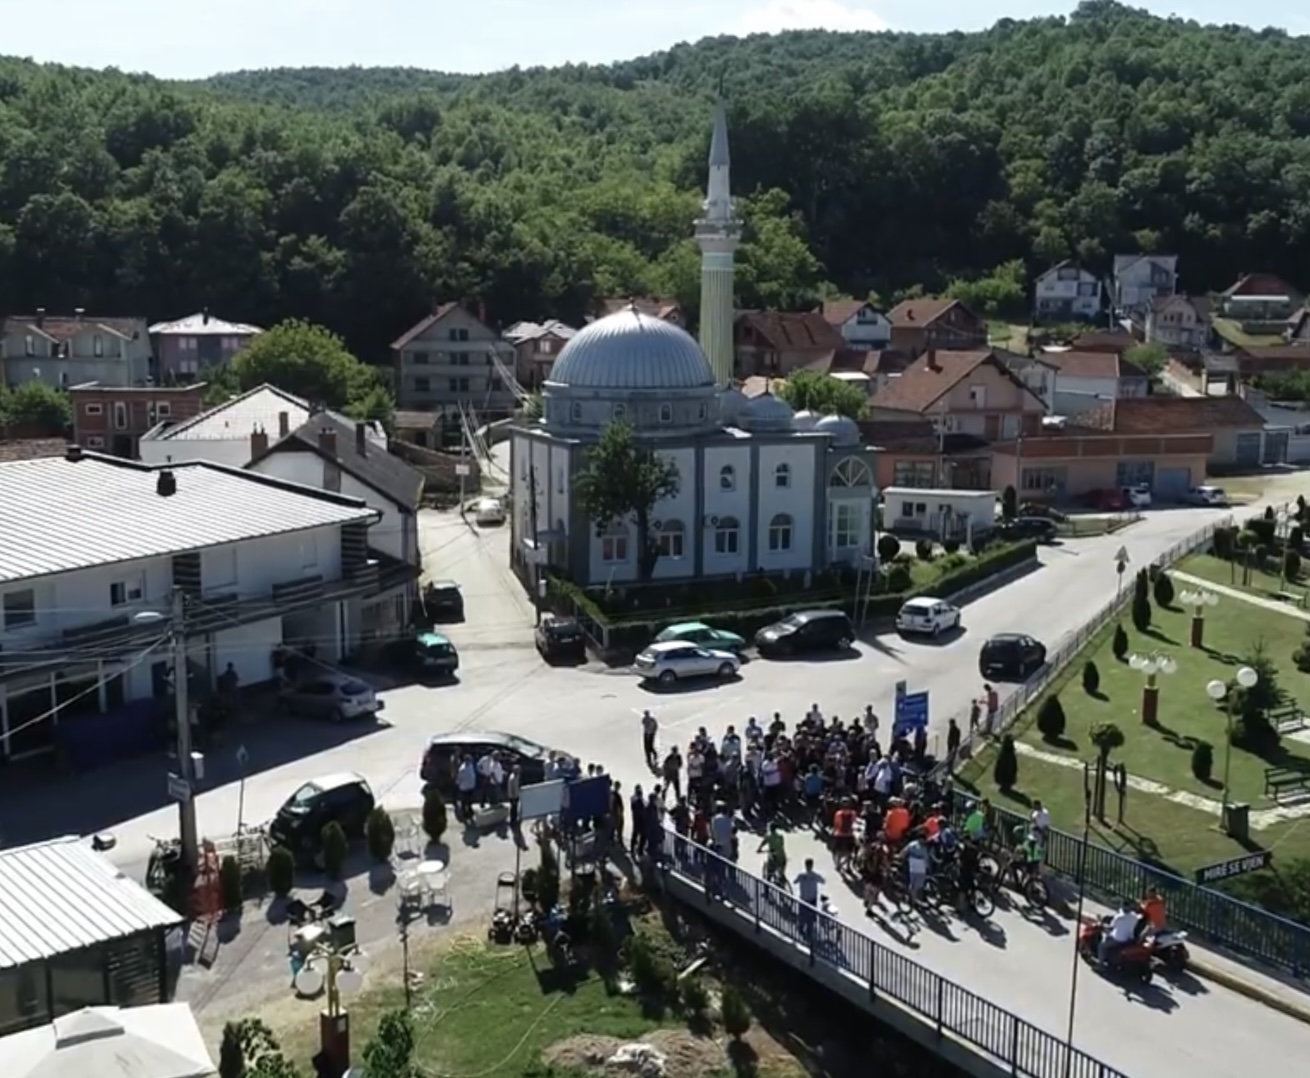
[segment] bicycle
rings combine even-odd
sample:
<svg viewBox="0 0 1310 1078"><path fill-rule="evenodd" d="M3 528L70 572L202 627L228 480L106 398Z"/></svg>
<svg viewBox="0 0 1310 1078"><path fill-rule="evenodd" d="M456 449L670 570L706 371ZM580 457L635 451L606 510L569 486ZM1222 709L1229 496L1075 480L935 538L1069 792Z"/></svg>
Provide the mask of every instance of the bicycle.
<svg viewBox="0 0 1310 1078"><path fill-rule="evenodd" d="M1003 850L999 855L985 854L980 858L978 873L980 885L992 895L1000 888L1008 886L1022 896L1033 908L1042 909L1049 905L1049 892L1040 872L1040 865L1031 868L1012 850Z"/></svg>
<svg viewBox="0 0 1310 1078"><path fill-rule="evenodd" d="M765 881L787 892L791 892L791 883L787 875L785 860L780 862L772 857L766 859L763 877Z"/></svg>

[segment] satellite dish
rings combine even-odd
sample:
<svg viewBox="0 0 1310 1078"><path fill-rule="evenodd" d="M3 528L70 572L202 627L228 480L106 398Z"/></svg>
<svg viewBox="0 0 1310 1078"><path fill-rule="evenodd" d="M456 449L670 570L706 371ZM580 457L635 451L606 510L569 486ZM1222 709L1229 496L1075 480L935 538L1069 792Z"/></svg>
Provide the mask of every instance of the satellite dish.
<svg viewBox="0 0 1310 1078"><path fill-rule="evenodd" d="M339 994L344 998L350 998L356 996L362 989L364 981L363 974L353 969L345 969L338 973L336 980L336 987Z"/></svg>
<svg viewBox="0 0 1310 1078"><path fill-rule="evenodd" d="M302 996L311 997L317 995L324 987L324 975L317 969L310 966L304 966L296 975L294 982L295 989Z"/></svg>

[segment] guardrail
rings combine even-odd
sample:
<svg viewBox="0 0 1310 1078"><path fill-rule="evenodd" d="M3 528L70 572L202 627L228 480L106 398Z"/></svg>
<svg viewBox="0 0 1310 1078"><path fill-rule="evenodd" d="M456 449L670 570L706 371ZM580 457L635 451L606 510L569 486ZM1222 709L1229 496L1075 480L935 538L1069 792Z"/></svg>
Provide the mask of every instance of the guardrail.
<svg viewBox="0 0 1310 1078"><path fill-rule="evenodd" d="M692 889L708 907L718 903L737 914L728 921L740 934L758 938L766 934L785 946L789 944L818 980L820 972L833 971L867 994L868 1003L890 1002L923 1025L927 1041L954 1042L1005 1068L1017 1078L1126 1078L1123 1073L926 967L878 943L865 934L831 916L799 902L793 895L768 883L706 849L665 830L662 859L664 870Z"/></svg>

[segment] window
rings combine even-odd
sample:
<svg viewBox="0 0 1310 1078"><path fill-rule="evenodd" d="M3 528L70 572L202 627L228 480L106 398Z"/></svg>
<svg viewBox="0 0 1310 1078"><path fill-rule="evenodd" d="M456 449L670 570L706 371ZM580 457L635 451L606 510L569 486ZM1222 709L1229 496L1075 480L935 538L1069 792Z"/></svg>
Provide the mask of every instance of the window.
<svg viewBox="0 0 1310 1078"><path fill-rule="evenodd" d="M866 486L872 486L872 476L867 465L859 459L847 457L843 459L835 466L830 479L830 486L844 488Z"/></svg>
<svg viewBox="0 0 1310 1078"><path fill-rule="evenodd" d="M95 435L91 436L88 436L86 440L88 448L97 449L104 447L104 440L102 436Z"/></svg>
<svg viewBox="0 0 1310 1078"><path fill-rule="evenodd" d="M776 466L774 476L775 484L776 488L785 489L790 487L791 479L791 474L790 465L786 463L781 463Z"/></svg>
<svg viewBox="0 0 1310 1078"><path fill-rule="evenodd" d="M857 546L859 542L858 515L858 505L851 502L838 502L835 506L835 511L833 519L833 544L836 549L847 549Z"/></svg>
<svg viewBox="0 0 1310 1078"><path fill-rule="evenodd" d="M96 357L103 357L104 353L104 346L103 337L98 334L93 336L93 355Z"/></svg>
<svg viewBox="0 0 1310 1078"><path fill-rule="evenodd" d="M457 366L469 366L469 358L467 354L463 353L457 353L452 356L452 363Z"/></svg>
<svg viewBox="0 0 1310 1078"><path fill-rule="evenodd" d="M936 470L934 462L929 461L915 461L899 460L894 463L893 470L893 485L900 487L912 487L928 489L934 487Z"/></svg>
<svg viewBox="0 0 1310 1078"><path fill-rule="evenodd" d="M972 385L969 389L969 396L971 404L974 408L986 408L986 387L982 385Z"/></svg>
<svg viewBox="0 0 1310 1078"><path fill-rule="evenodd" d="M1116 477L1116 485L1120 487L1130 487L1140 485L1153 486L1155 462L1149 461L1123 461L1117 464Z"/></svg>
<svg viewBox="0 0 1310 1078"><path fill-rule="evenodd" d="M622 403L613 405L612 412L612 417L615 422L621 422L626 420L627 413L626 406Z"/></svg>
<svg viewBox="0 0 1310 1078"><path fill-rule="evenodd" d="M626 526L614 526L601 538L601 561L608 564L626 562L628 558L628 530Z"/></svg>
<svg viewBox="0 0 1310 1078"><path fill-rule="evenodd" d="M84 406L84 413L88 416L98 416L103 414L103 406L99 403L89 403Z"/></svg>
<svg viewBox="0 0 1310 1078"><path fill-rule="evenodd" d="M155 402L155 411L157 416L163 417L167 417L171 415L171 403L166 401Z"/></svg>
<svg viewBox="0 0 1310 1078"><path fill-rule="evenodd" d="M663 522L658 538L658 549L661 558L680 559L685 556L685 529L683 523L677 520Z"/></svg>
<svg viewBox="0 0 1310 1078"><path fill-rule="evenodd" d="M774 516L770 522L768 532L768 549L772 552L783 552L791 550L792 546L793 528L792 518L786 514L779 514Z"/></svg>
<svg viewBox="0 0 1310 1078"><path fill-rule="evenodd" d="M716 553L722 555L735 555L739 552L740 540L740 526L738 521L735 517L727 516L719 519L715 526L714 545Z"/></svg>
<svg viewBox="0 0 1310 1078"><path fill-rule="evenodd" d="M113 403L113 422L115 429L122 430L126 430L128 426L128 412L126 403L121 401L117 401Z"/></svg>
<svg viewBox="0 0 1310 1078"><path fill-rule="evenodd" d="M239 350L241 346L241 339L238 337L223 337L221 344L221 350L225 353L233 353Z"/></svg>
<svg viewBox="0 0 1310 1078"><path fill-rule="evenodd" d="M451 392L467 392L469 389L469 378L465 377L449 378L449 388Z"/></svg>
<svg viewBox="0 0 1310 1078"><path fill-rule="evenodd" d="M719 478L720 489L724 491L731 491L735 490L735 471L733 467L729 465L725 465L720 469Z"/></svg>
<svg viewBox="0 0 1310 1078"><path fill-rule="evenodd" d="M430 380L425 377L418 377L414 379L414 388L416 392L422 393L426 393L430 391Z"/></svg>
<svg viewBox="0 0 1310 1078"><path fill-rule="evenodd" d="M134 576L114 581L110 584L110 598L111 606L117 607L141 601L144 597L144 578L140 573Z"/></svg>
<svg viewBox="0 0 1310 1078"><path fill-rule="evenodd" d="M3 602L4 628L8 630L36 624L35 592L32 588L6 593Z"/></svg>
<svg viewBox="0 0 1310 1078"><path fill-rule="evenodd" d="M198 373L199 367L198 359L179 359L175 365L178 373L194 375Z"/></svg>
<svg viewBox="0 0 1310 1078"><path fill-rule="evenodd" d="M425 351L416 351L411 354L411 360L416 365L427 365L429 361L429 354Z"/></svg>
<svg viewBox="0 0 1310 1078"><path fill-rule="evenodd" d="M1066 482L1066 473L1064 468L1037 468L1024 468L1020 486L1023 491L1046 493L1058 492L1064 489Z"/></svg>
<svg viewBox="0 0 1310 1078"><path fill-rule="evenodd" d="M671 423L673 419L673 409L671 403L663 403L659 405L658 417L660 423L665 424Z"/></svg>
<svg viewBox="0 0 1310 1078"><path fill-rule="evenodd" d="M581 402L573 402L570 407L570 419L574 422L581 422L583 415L583 410Z"/></svg>
<svg viewBox="0 0 1310 1078"><path fill-rule="evenodd" d="M33 335L27 335L25 338L25 356L32 357L36 355L35 342Z"/></svg>
<svg viewBox="0 0 1310 1078"><path fill-rule="evenodd" d="M452 341L469 341L469 332L467 328L451 328L448 333L448 339Z"/></svg>

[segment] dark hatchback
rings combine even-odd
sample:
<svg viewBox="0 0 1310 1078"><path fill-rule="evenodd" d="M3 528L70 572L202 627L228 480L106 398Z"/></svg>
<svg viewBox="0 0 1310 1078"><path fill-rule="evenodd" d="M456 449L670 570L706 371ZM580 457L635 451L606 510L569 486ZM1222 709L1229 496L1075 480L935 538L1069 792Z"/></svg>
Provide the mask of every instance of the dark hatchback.
<svg viewBox="0 0 1310 1078"><path fill-rule="evenodd" d="M855 632L848 616L841 610L823 609L798 612L759 630L755 635L754 641L761 656L789 655L821 651L844 650L851 647L855 639Z"/></svg>
<svg viewBox="0 0 1310 1078"><path fill-rule="evenodd" d="M1054 520L1041 516L1022 516L1013 520L1004 522L999 529L1000 535L1007 540L1024 540L1029 539L1041 542L1053 542L1058 536L1058 525Z"/></svg>
<svg viewBox="0 0 1310 1078"><path fill-rule="evenodd" d="M287 848L301 865L313 865L319 861L322 849L322 830L328 823L337 822L350 839L364 836L368 817L375 804L374 796L366 780L355 772L342 772L321 777L305 783L283 804L269 826L268 832L271 845Z"/></svg>
<svg viewBox="0 0 1310 1078"><path fill-rule="evenodd" d="M464 617L464 601L460 585L456 582L447 580L429 582L422 591L422 601L423 609L428 618L434 621L462 621Z"/></svg>
<svg viewBox="0 0 1310 1078"><path fill-rule="evenodd" d="M1045 664L1047 653L1044 645L1030 636L1017 633L1003 633L989 638L982 647L979 662L980 673L985 678L1000 680L1026 680Z"/></svg>
<svg viewBox="0 0 1310 1078"><path fill-rule="evenodd" d="M534 636L537 649L546 661L586 662L586 638L581 626L576 619L546 614L536 628Z"/></svg>
<svg viewBox="0 0 1310 1078"><path fill-rule="evenodd" d="M467 755L475 761L490 751L497 754L507 769L516 764L521 768L521 784L526 786L544 781L546 766L553 752L547 747L512 734L471 731L436 735L431 738L420 767L420 776L423 782L435 788L444 796L453 794L455 789L455 775L462 757Z"/></svg>

